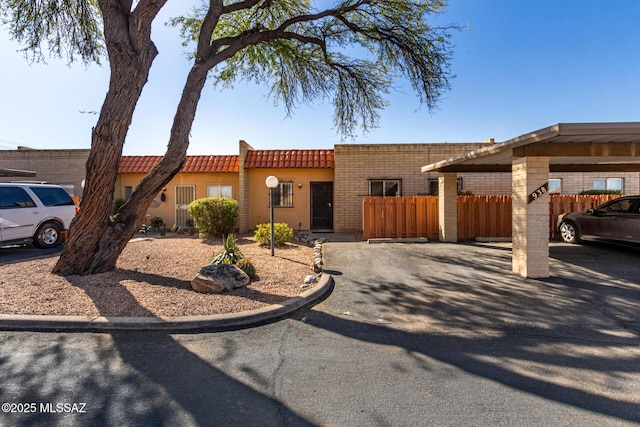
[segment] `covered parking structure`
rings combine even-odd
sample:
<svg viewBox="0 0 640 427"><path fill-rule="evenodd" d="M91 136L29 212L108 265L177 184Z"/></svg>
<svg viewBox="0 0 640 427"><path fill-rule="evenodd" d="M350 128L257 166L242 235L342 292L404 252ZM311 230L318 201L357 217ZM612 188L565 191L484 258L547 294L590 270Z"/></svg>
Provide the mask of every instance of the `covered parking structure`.
<svg viewBox="0 0 640 427"><path fill-rule="evenodd" d="M640 172L640 122L618 122L614 123L569 123L558 124L471 152L422 167L422 172L440 172L439 183L439 237L442 242L457 242L457 172L512 172L512 271L524 277L535 278L549 277L549 221L548 184L550 172Z"/></svg>
<svg viewBox="0 0 640 427"><path fill-rule="evenodd" d="M0 168L0 177L35 177L37 172L21 170L14 169Z"/></svg>

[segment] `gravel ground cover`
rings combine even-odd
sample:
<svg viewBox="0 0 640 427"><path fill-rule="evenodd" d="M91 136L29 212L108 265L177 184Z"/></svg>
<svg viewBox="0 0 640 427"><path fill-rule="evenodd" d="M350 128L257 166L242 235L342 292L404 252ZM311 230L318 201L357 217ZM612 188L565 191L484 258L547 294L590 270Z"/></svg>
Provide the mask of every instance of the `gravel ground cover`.
<svg viewBox="0 0 640 427"><path fill-rule="evenodd" d="M275 256L271 257L269 248L261 247L251 236L240 237L237 242L243 254L254 262L258 276L247 287L220 294L202 294L191 289L190 281L203 266L207 265L222 248L221 239L204 240L183 234L162 238L136 238L129 242L118 261L116 271L94 275L61 277L50 273L58 257L42 258L0 266L0 314L104 316L178 316L209 315L245 311L283 302L310 289L301 287L305 277L312 274L313 248L301 244L291 243L282 248L276 248Z"/></svg>

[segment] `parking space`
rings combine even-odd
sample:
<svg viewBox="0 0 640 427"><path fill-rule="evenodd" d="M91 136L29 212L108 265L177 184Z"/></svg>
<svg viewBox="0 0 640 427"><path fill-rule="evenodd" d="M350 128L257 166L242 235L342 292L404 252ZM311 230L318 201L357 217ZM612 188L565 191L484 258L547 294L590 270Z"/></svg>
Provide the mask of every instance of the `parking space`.
<svg viewBox="0 0 640 427"><path fill-rule="evenodd" d="M523 278L512 273L510 243L456 244L445 243L368 245L364 242L352 243L330 243L325 244L326 269L334 275L337 289L344 283L340 299L331 298L326 302L334 312L344 312L366 321L391 324L397 327L433 331L476 331L501 332L522 329L552 331L565 331L575 329L579 334L612 329L640 333L640 250L592 243L578 245L551 243L549 257L551 277L542 279Z"/></svg>

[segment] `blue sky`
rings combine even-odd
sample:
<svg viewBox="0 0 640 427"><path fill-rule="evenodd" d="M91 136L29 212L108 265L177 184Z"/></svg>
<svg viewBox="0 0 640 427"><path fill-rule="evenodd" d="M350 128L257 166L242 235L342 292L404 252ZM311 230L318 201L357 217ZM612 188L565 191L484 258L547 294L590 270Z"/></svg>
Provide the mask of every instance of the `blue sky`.
<svg viewBox="0 0 640 427"><path fill-rule="evenodd" d="M234 89L222 91L209 85L205 88L192 132L189 154L236 154L239 140L243 139L258 149L331 148L337 143L475 142L493 138L500 142L560 122L640 121L640 0L450 0L447 12L436 21L441 24L454 23L470 27L453 34L454 51L452 70L455 75L437 110L430 112L420 105L410 86L399 83L399 90L388 97L392 105L383 111L379 127L364 135L342 141L333 127L333 114L330 102L300 107L287 119L283 105L277 106L268 97L268 88L238 84ZM0 114L0 149L15 149L18 144L41 149L90 147L90 133L97 116L81 112L99 111L108 83L108 66L67 65L64 61L49 59L47 64L28 64L16 45L2 29L0 48L2 68ZM170 1L154 31L153 37L160 51L136 111L124 150L127 155L157 155L164 153L176 104L189 67L176 30L162 25L169 17L178 15L191 0Z"/></svg>

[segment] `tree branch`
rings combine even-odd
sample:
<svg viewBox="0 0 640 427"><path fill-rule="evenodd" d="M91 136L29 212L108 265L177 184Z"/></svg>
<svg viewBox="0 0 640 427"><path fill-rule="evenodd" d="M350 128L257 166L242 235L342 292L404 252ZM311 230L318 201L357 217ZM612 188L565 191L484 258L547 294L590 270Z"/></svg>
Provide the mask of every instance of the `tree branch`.
<svg viewBox="0 0 640 427"><path fill-rule="evenodd" d="M166 4L167 0L140 0L130 15L129 34L132 41L132 47L138 52L148 45L149 43L153 44L150 40L152 23L159 12L162 8ZM132 0L120 0L124 3L128 3L130 11Z"/></svg>
<svg viewBox="0 0 640 427"><path fill-rule="evenodd" d="M198 40L196 55L196 61L200 60L210 54L212 36L214 31L223 12L224 8L222 0L210 0L209 4L209 8L205 17L203 20Z"/></svg>
<svg viewBox="0 0 640 427"><path fill-rule="evenodd" d="M241 10L249 9L259 4L262 0L246 0L241 2L233 3L223 7L222 14L226 14ZM270 3L270 0L268 0L264 3L266 4Z"/></svg>
<svg viewBox="0 0 640 427"><path fill-rule="evenodd" d="M279 29L285 29L295 24L303 22L310 22L320 20L327 17L334 17L338 18L345 13L351 12L357 10L362 6L367 4L371 4L373 2L370 0L361 0L348 7L333 9L328 9L324 11L314 14L297 16L289 19L285 21L280 25Z"/></svg>

